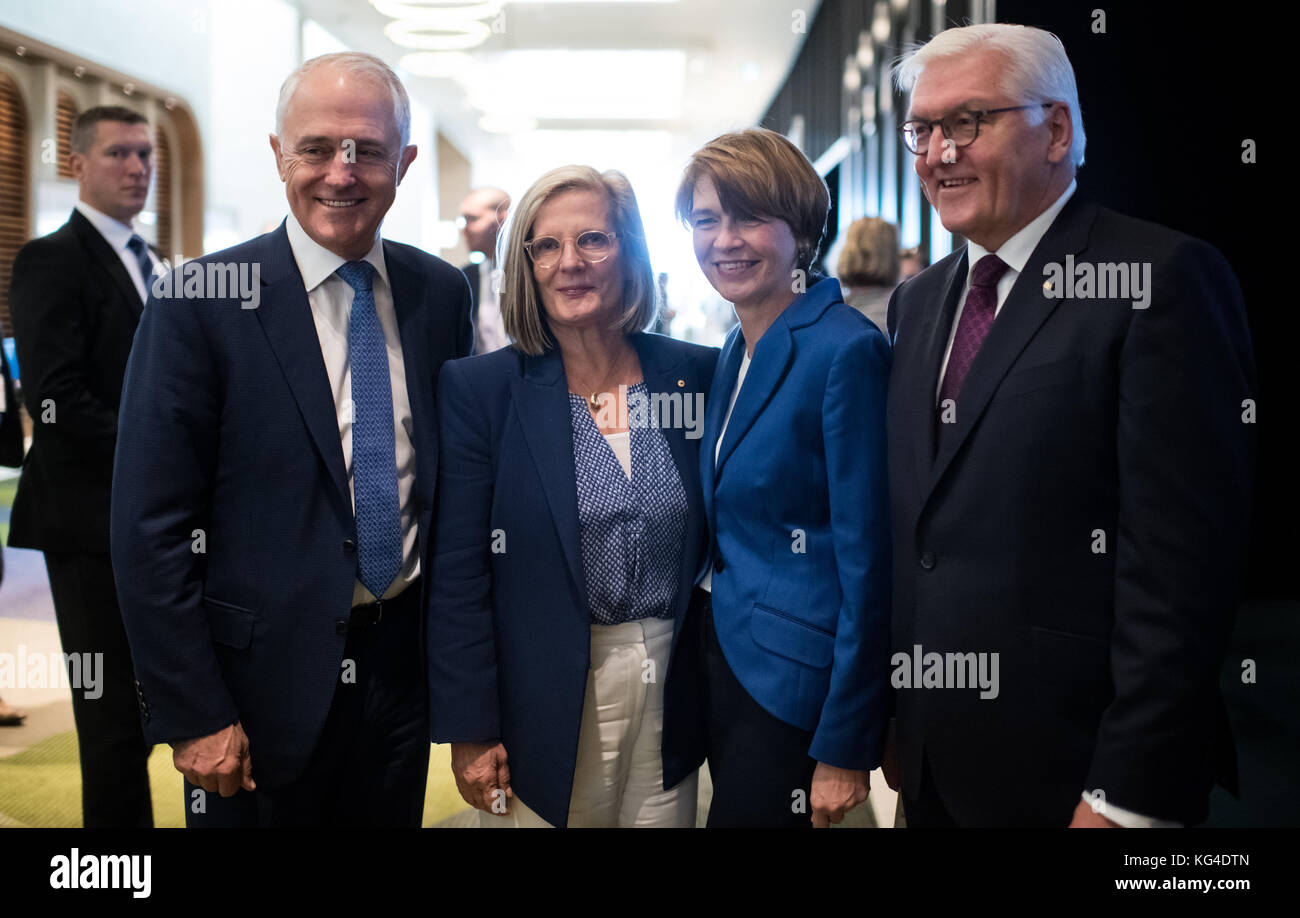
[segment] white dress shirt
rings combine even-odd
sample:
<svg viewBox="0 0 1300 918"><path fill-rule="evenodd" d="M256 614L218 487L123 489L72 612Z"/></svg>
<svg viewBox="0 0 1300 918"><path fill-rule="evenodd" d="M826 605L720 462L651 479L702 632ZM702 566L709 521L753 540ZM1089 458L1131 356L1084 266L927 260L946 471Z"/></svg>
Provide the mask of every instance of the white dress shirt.
<svg viewBox="0 0 1300 918"><path fill-rule="evenodd" d="M994 253L973 242L967 244L967 256L968 268L964 286L959 298L935 388L935 399L937 404L954 339L971 284L971 275L975 266L986 254L996 254L1008 267L996 285L997 297L995 311L995 320L1000 311L1010 291L1044 234L1076 189L1076 183L1073 179L1065 192L1041 214L1011 237Z"/></svg>
<svg viewBox="0 0 1300 918"><path fill-rule="evenodd" d="M737 379L731 395L727 411L715 445L715 469L720 453L720 449L725 437L727 427L740 391L746 377L751 361L750 356L746 348L738 373ZM698 586L711 593L711 584L713 568L709 566Z"/></svg>
<svg viewBox="0 0 1300 918"><path fill-rule="evenodd" d="M348 327L354 291L335 271L348 261L319 245L309 237L292 214L285 221L288 237L307 295L335 405L347 477L355 511L355 491L352 448L352 406ZM372 287L377 314L384 333L388 360L394 418L395 451L403 547L403 565L383 598L391 598L402 592L420 573L417 545L418 527L413 500L415 469L411 411L392 291L388 277L380 238L363 259L376 269ZM354 585L353 606L373 602L375 598L359 580Z"/></svg>
<svg viewBox="0 0 1300 918"><path fill-rule="evenodd" d="M149 278L142 277L139 263L135 253L127 245L131 237L137 234L131 225L122 223L79 200L75 207L105 239L121 260L136 288L143 304L147 299ZM156 272L158 268L158 261L146 245L145 250Z"/></svg>

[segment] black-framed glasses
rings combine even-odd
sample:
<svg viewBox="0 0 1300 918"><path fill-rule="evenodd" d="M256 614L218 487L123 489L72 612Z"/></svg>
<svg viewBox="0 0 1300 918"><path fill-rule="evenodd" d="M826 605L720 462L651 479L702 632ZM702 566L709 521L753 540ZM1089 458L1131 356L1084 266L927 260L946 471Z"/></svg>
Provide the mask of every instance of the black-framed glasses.
<svg viewBox="0 0 1300 918"><path fill-rule="evenodd" d="M607 259L612 252L614 240L621 234L593 229L582 232L573 237L566 237L562 240L552 236L539 236L522 244L535 266L542 268L549 268L555 266L561 258L565 242L572 238L578 255L589 264L599 263Z"/></svg>
<svg viewBox="0 0 1300 918"><path fill-rule="evenodd" d="M990 115L1039 107L1050 108L1055 103L1043 102L976 111L961 110L945 115L942 119L928 120L911 120L904 122L900 129L904 144L909 151L917 155L927 155L933 126L939 125L945 138L958 148L968 146L977 139L980 125Z"/></svg>

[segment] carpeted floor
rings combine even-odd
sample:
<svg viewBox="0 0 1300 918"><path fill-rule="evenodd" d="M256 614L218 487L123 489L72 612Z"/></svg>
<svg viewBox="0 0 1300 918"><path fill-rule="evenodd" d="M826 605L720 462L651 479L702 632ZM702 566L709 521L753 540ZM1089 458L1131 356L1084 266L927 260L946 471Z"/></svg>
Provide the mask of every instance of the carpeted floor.
<svg viewBox="0 0 1300 918"><path fill-rule="evenodd" d="M81 827L80 782L76 731L68 731L47 737L17 754L0 759L0 827ZM470 812L457 792L449 770L449 746L433 746L432 750L423 824L428 827L445 822L452 824L466 821L455 817ZM181 776L172 768L170 748L156 747L149 761L155 825L159 827L184 827Z"/></svg>

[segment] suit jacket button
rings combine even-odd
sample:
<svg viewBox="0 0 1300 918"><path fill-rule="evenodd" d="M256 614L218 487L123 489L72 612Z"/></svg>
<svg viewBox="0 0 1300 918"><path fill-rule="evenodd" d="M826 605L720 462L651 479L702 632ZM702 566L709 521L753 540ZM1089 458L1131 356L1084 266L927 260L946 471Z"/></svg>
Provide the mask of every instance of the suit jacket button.
<svg viewBox="0 0 1300 918"><path fill-rule="evenodd" d="M920 557L920 564L922 568L928 571L933 569L936 563L936 559L934 553L929 551L924 551Z"/></svg>
<svg viewBox="0 0 1300 918"><path fill-rule="evenodd" d="M357 550L357 545L355 541L351 539L345 539L342 545L344 553L350 555L355 554Z"/></svg>
<svg viewBox="0 0 1300 918"><path fill-rule="evenodd" d="M345 635L348 633L349 625L349 621L345 619L336 620L336 633L340 635Z"/></svg>

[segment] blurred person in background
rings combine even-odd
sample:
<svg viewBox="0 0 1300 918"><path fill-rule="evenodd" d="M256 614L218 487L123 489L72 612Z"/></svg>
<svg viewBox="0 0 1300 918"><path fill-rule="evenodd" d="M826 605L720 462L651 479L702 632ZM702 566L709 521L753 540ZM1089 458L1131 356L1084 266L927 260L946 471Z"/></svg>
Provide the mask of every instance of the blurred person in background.
<svg viewBox="0 0 1300 918"><path fill-rule="evenodd" d="M145 204L154 162L153 135L146 118L126 107L106 106L87 109L73 122L70 164L79 186L79 200L67 223L50 235L28 242L15 258L10 294L16 349L24 381L23 392L34 434L12 507L9 546L43 550L63 653L103 660L102 694L90 699L82 686L71 691L81 767L84 827L150 827L153 821L147 763L150 747L141 728L132 660L110 560L110 495L124 373L153 273L162 261L133 227Z"/></svg>
<svg viewBox="0 0 1300 918"><path fill-rule="evenodd" d="M512 216L503 258L502 314L512 347L445 365L439 382L441 423L440 492L428 632L433 740L452 743L452 769L462 797L481 812L482 826L694 826L702 747L695 657L681 652L681 628L707 533L698 474L701 411L718 351L642 331L655 320L655 284L633 188L621 173L568 165L546 173L525 193ZM675 400L685 408L677 424L644 412L645 403Z"/></svg>
<svg viewBox="0 0 1300 918"><path fill-rule="evenodd" d="M505 191L493 186L472 190L460 204L460 217L463 237L471 255L477 254L483 257L478 261L472 260L461 267L469 284L473 301L471 318L474 326L474 354L482 354L497 350L509 343L502 320L500 306L500 275L497 262L498 235L509 211L510 199Z"/></svg>
<svg viewBox="0 0 1300 918"><path fill-rule="evenodd" d="M903 249L900 254L900 261L899 282L907 280L919 273L928 265L923 257L921 248L917 245Z"/></svg>
<svg viewBox="0 0 1300 918"><path fill-rule="evenodd" d="M0 465L17 468L21 465L23 453L23 435L20 410L7 356L0 339ZM0 697L0 726L17 726L22 724L26 717L25 712L12 707ZM4 570L3 546L0 546L0 586L3 586Z"/></svg>
<svg viewBox="0 0 1300 918"><path fill-rule="evenodd" d="M660 334L671 335L671 329L672 323L676 316L676 311L672 306L668 296L668 287L669 275L665 272L660 272L657 277L657 282L659 309L654 328L655 333Z"/></svg>
<svg viewBox="0 0 1300 918"><path fill-rule="evenodd" d="M889 298L899 279L899 261L898 234L893 224L878 218L863 218L853 222L847 231L845 243L840 252L837 269L838 278L845 289L845 302L860 311L882 331L886 328L886 315Z"/></svg>
<svg viewBox="0 0 1300 918"><path fill-rule="evenodd" d="M885 470L885 398L891 356L883 333L842 301L839 281L810 274L824 231L830 200L825 184L801 150L776 132L754 129L721 135L692 155L678 190L675 211L692 232L695 253L704 275L740 318L724 344L710 389L700 473L712 540L692 601L692 625L703 659L707 757L713 788L709 827L827 827L868 798L868 772L882 763L888 703L889 502Z"/></svg>

